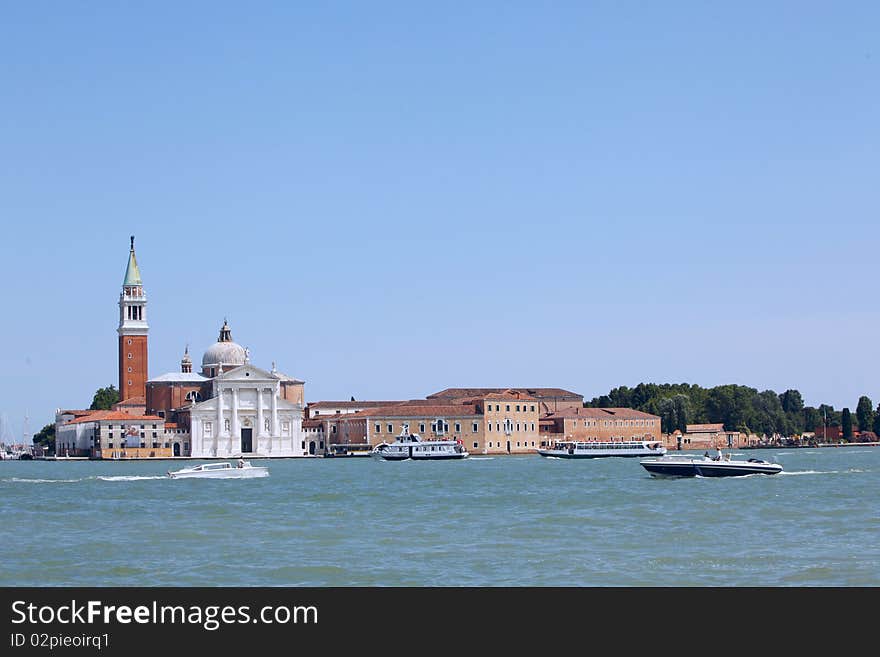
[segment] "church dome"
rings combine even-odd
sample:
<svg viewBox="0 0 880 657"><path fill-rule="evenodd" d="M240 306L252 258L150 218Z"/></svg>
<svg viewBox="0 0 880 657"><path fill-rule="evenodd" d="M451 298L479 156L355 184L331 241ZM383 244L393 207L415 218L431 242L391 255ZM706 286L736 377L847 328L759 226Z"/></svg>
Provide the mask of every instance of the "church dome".
<svg viewBox="0 0 880 657"><path fill-rule="evenodd" d="M231 331L224 319L224 324L220 331L220 335L217 342L207 349L204 354L202 360L202 364L203 372L212 367L220 368L218 367L228 368L237 367L245 364L247 359L246 349L233 341L232 342Z"/></svg>

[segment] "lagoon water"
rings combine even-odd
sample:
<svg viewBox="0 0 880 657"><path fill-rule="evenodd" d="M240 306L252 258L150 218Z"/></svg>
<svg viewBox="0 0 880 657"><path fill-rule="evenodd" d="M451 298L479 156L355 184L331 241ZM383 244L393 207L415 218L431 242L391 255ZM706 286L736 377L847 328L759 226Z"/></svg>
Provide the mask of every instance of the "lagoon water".
<svg viewBox="0 0 880 657"><path fill-rule="evenodd" d="M560 460L532 456L481 458L431 463L382 461L367 458L252 461L270 468L269 478L245 480L170 480L164 473L195 462L78 462L0 461L1 586L698 586L880 586L880 447L732 451L735 458L757 457L784 464L782 475L718 479L652 479L635 459Z"/></svg>

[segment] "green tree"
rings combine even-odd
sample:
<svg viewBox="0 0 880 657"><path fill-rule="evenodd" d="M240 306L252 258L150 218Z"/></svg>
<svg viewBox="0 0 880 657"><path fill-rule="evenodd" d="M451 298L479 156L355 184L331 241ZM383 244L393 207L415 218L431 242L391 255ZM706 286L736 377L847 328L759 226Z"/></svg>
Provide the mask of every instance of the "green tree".
<svg viewBox="0 0 880 657"><path fill-rule="evenodd" d="M789 389L779 396L782 407L787 419L786 426L786 435L801 434L805 429L804 404L800 391L793 389Z"/></svg>
<svg viewBox="0 0 880 657"><path fill-rule="evenodd" d="M95 393L89 410L110 410L113 405L119 401L119 392L112 383L110 386L103 388L99 388Z"/></svg>
<svg viewBox="0 0 880 657"><path fill-rule="evenodd" d="M874 414L873 403L869 397L865 396L861 396L858 401L856 413L858 429L861 432L872 430L874 422Z"/></svg>
<svg viewBox="0 0 880 657"><path fill-rule="evenodd" d="M880 403L875 411L873 426L874 433L880 436L880 405Z"/></svg>
<svg viewBox="0 0 880 657"><path fill-rule="evenodd" d="M50 452L54 452L55 446L55 424L53 423L44 426L38 433L33 435L33 445L40 445L44 447Z"/></svg>
<svg viewBox="0 0 880 657"><path fill-rule="evenodd" d="M852 416L850 410L847 408L843 408L841 415L842 438L847 441L851 441L853 436L853 429Z"/></svg>
<svg viewBox="0 0 880 657"><path fill-rule="evenodd" d="M817 430L821 430L823 421L821 413L815 407L809 406L804 408L803 416L804 418L803 425L804 431L812 432L816 432Z"/></svg>

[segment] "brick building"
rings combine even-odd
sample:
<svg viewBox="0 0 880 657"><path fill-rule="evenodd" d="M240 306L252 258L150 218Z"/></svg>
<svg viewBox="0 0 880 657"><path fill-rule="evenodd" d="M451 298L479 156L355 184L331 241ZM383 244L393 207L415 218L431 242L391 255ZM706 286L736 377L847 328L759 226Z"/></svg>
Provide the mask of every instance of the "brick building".
<svg viewBox="0 0 880 657"><path fill-rule="evenodd" d="M594 441L599 442L633 440L662 440L661 421L659 416L654 415L629 408L587 408L581 407L564 409L557 412L544 414L540 419L540 431L541 441L550 444L557 441Z"/></svg>

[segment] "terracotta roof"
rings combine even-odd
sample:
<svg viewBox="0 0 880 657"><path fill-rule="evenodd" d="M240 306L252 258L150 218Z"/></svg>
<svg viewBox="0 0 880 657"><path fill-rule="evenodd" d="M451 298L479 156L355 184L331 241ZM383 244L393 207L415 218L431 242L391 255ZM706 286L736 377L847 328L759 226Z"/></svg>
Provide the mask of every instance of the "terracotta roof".
<svg viewBox="0 0 880 657"><path fill-rule="evenodd" d="M141 406L145 405L145 396L137 396L128 399L117 402L114 406L119 406L123 405L130 406Z"/></svg>
<svg viewBox="0 0 880 657"><path fill-rule="evenodd" d="M550 398L567 398L583 400L583 395L570 391L558 388L502 387L504 388L450 388L428 395L427 399L440 398L452 398L483 397L489 394L503 393L506 391L519 391L532 396L537 399Z"/></svg>
<svg viewBox="0 0 880 657"><path fill-rule="evenodd" d="M323 426L324 418L319 419L302 419L302 428L318 428Z"/></svg>
<svg viewBox="0 0 880 657"><path fill-rule="evenodd" d="M392 418L405 417L409 418L418 417L428 418L433 417L454 417L477 414L475 407L471 405L455 404L438 405L434 404L427 405L405 404L380 407L362 410L356 413L336 416L327 416L337 419L346 420L358 418Z"/></svg>
<svg viewBox="0 0 880 657"><path fill-rule="evenodd" d="M659 416L647 413L630 408L602 408L580 407L560 410L555 412L548 413L543 417L550 418L567 418L582 417L596 419L660 419Z"/></svg>
<svg viewBox="0 0 880 657"><path fill-rule="evenodd" d="M80 416L92 414L96 411L87 409L65 409L58 412L62 415L69 415Z"/></svg>
<svg viewBox="0 0 880 657"><path fill-rule="evenodd" d="M724 427L723 423L717 423L715 424L687 424L686 429L688 434L705 432L709 433L714 432L724 432Z"/></svg>
<svg viewBox="0 0 880 657"><path fill-rule="evenodd" d="M317 408L319 409L327 407L332 408L336 407L341 408L354 408L398 405L405 402L396 399L395 401L325 401L311 402L306 405L310 408Z"/></svg>
<svg viewBox="0 0 880 657"><path fill-rule="evenodd" d="M145 415L144 416L134 415L121 411L114 411L103 410L99 411L95 411L88 415L76 418L69 424L99 421L131 421L137 423L153 422L164 421L164 417Z"/></svg>

